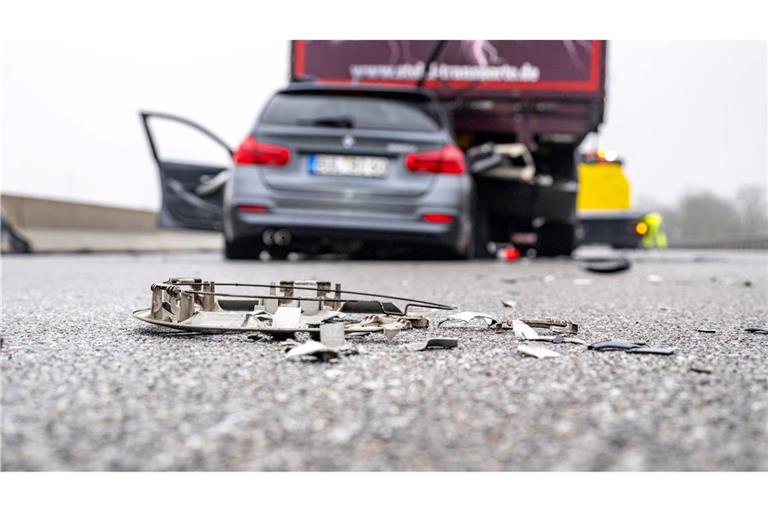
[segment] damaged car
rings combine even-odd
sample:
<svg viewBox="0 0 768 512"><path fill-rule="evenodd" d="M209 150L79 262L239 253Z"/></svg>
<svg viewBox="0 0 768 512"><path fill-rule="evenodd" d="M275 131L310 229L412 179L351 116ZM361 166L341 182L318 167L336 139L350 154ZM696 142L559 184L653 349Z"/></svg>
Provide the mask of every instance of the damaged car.
<svg viewBox="0 0 768 512"><path fill-rule="evenodd" d="M254 258L266 249L273 258L283 258L291 251L306 253L340 252L349 253L370 249L414 246L435 256L473 257L471 205L472 181L467 172L464 154L454 143L447 114L431 94L423 91L295 84L274 94L252 129L232 155L232 167L221 169L161 160L155 150L156 143L149 122L154 117L170 118L204 130L193 122L164 114L146 112L141 115L161 177L163 196L160 226L177 228L224 229L226 257L231 259ZM205 130L207 135L226 147L218 137Z"/></svg>

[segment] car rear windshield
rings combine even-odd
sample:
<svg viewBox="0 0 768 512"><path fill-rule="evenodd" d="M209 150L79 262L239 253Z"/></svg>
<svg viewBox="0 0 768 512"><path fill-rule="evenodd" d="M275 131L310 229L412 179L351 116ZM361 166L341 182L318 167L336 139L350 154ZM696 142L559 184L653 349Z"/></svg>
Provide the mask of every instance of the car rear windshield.
<svg viewBox="0 0 768 512"><path fill-rule="evenodd" d="M314 94L278 94L269 103L262 115L261 122L270 124L320 126L415 131L438 131L441 127L440 118L435 105L427 101L423 102L366 96L353 96Z"/></svg>

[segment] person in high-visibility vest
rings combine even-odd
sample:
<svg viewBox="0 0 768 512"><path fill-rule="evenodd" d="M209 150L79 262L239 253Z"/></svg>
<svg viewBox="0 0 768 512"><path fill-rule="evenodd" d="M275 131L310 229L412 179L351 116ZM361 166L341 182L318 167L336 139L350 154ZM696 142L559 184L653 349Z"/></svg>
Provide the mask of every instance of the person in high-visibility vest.
<svg viewBox="0 0 768 512"><path fill-rule="evenodd" d="M663 218L661 214L657 212L651 212L644 216L643 221L647 227L647 230L642 239L643 248L658 248L663 249L667 247L667 240L666 235L662 229Z"/></svg>

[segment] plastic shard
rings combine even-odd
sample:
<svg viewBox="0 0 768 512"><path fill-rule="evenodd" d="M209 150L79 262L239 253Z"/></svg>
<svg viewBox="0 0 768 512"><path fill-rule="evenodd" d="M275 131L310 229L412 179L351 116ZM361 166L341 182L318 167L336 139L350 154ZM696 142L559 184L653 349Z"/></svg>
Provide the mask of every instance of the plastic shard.
<svg viewBox="0 0 768 512"><path fill-rule="evenodd" d="M463 312L452 315L442 320L438 323L438 327L442 326L445 323L451 321L459 321L469 323L478 318L482 319L488 327L496 326L495 325L501 322L499 319L485 313L466 311L468 312Z"/></svg>
<svg viewBox="0 0 768 512"><path fill-rule="evenodd" d="M329 347L334 348L344 346L346 343L343 324L339 323L328 323L320 325L320 342Z"/></svg>
<svg viewBox="0 0 768 512"><path fill-rule="evenodd" d="M272 319L272 327L276 329L298 329L300 325L301 309L300 307L293 307L279 306Z"/></svg>
<svg viewBox="0 0 768 512"><path fill-rule="evenodd" d="M320 342L312 341L308 341L291 348L286 354L286 359L291 360L300 360L306 358L313 358L325 362L340 358L340 352L335 348L329 347Z"/></svg>
<svg viewBox="0 0 768 512"><path fill-rule="evenodd" d="M700 364L694 363L689 368L689 370L694 372L697 373L706 374L710 374L713 372L712 368Z"/></svg>
<svg viewBox="0 0 768 512"><path fill-rule="evenodd" d="M521 319L521 321L531 327L540 328L546 328L553 332L565 334L578 334L578 325L568 320L544 319Z"/></svg>
<svg viewBox="0 0 768 512"><path fill-rule="evenodd" d="M623 340L606 340L608 341L595 342L588 346L588 349L599 351L621 351L629 353L667 355L672 355L675 351L675 349L670 347L649 347L639 343L635 343Z"/></svg>
<svg viewBox="0 0 768 512"><path fill-rule="evenodd" d="M624 340L607 340L593 343L588 346L588 349L592 350L601 351L622 351L629 350L634 348L638 348L642 345Z"/></svg>
<svg viewBox="0 0 768 512"><path fill-rule="evenodd" d="M552 358L559 357L562 355L544 347L533 345L518 345L517 350L521 353L525 355L530 356L541 359L542 358Z"/></svg>
<svg viewBox="0 0 768 512"><path fill-rule="evenodd" d="M531 340L539 337L539 334L531 327L526 323L520 320L513 320L512 325L514 333L516 337Z"/></svg>
<svg viewBox="0 0 768 512"><path fill-rule="evenodd" d="M631 353L645 354L666 355L671 355L675 353L675 349L671 347L657 347L642 346L625 351Z"/></svg>
<svg viewBox="0 0 768 512"><path fill-rule="evenodd" d="M406 344L406 348L411 351L423 351L429 349L435 348L450 349L458 346L458 339L454 338L432 338L425 341L415 342Z"/></svg>
<svg viewBox="0 0 768 512"><path fill-rule="evenodd" d="M768 334L768 327L749 327L744 329L746 330L745 331L750 333L759 334Z"/></svg>

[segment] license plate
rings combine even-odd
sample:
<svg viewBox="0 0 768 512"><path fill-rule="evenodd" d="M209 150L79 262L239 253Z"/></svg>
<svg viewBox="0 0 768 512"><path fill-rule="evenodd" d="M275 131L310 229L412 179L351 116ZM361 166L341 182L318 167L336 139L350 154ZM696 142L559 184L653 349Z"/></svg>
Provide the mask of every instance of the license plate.
<svg viewBox="0 0 768 512"><path fill-rule="evenodd" d="M310 174L327 176L345 176L379 178L386 177L388 161L386 158L342 155L314 154L309 156L309 170Z"/></svg>

